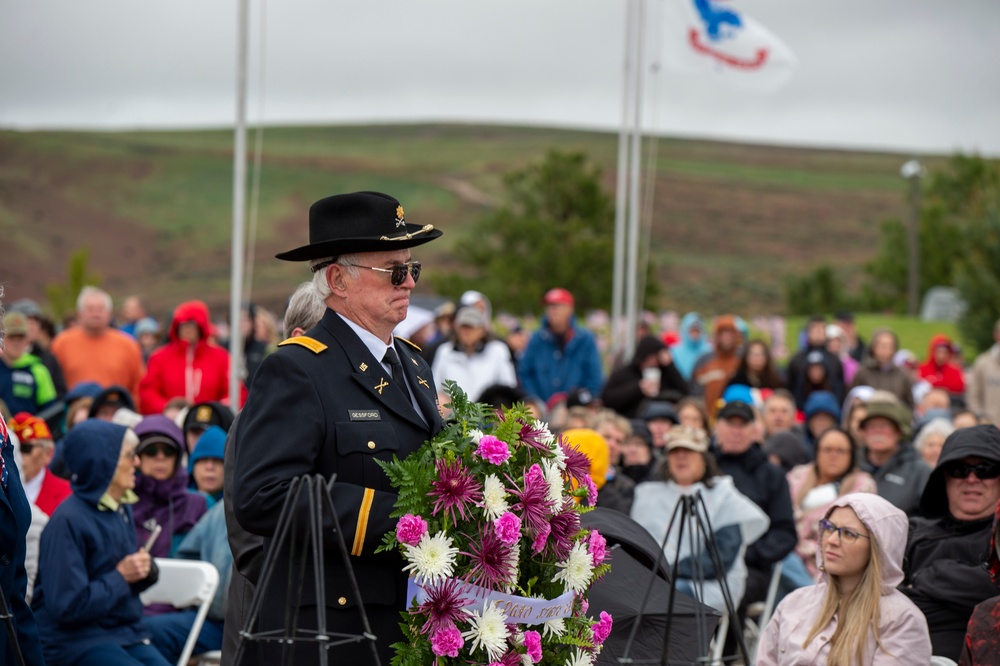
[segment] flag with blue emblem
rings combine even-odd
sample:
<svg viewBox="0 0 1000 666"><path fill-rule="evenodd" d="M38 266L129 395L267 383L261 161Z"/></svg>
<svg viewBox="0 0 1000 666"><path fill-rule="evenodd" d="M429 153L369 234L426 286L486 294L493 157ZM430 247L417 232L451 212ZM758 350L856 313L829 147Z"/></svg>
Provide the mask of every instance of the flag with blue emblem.
<svg viewBox="0 0 1000 666"><path fill-rule="evenodd" d="M666 0L664 16L664 65L676 70L701 75L741 89L765 92L775 90L788 81L796 64L796 56L786 44L766 28L742 11L740 0Z"/></svg>

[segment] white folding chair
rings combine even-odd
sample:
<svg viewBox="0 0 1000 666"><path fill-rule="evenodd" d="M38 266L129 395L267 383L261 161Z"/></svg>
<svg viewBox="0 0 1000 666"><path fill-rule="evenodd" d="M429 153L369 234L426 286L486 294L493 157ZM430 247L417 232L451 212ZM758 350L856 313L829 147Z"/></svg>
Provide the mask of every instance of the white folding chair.
<svg viewBox="0 0 1000 666"><path fill-rule="evenodd" d="M779 561L774 566L765 601L748 605L744 628L744 636L751 661L755 661L757 645L760 636L770 619L773 613L780 584L783 562Z"/></svg>
<svg viewBox="0 0 1000 666"><path fill-rule="evenodd" d="M209 562L186 560L155 558L155 562L159 570L159 581L140 595L142 602L146 605L157 603L169 604L180 609L197 606L197 613L177 666L186 666L191 656L198 637L219 583L219 575L217 569Z"/></svg>
<svg viewBox="0 0 1000 666"><path fill-rule="evenodd" d="M957 662L947 657L941 656L931 656L930 666L957 666Z"/></svg>

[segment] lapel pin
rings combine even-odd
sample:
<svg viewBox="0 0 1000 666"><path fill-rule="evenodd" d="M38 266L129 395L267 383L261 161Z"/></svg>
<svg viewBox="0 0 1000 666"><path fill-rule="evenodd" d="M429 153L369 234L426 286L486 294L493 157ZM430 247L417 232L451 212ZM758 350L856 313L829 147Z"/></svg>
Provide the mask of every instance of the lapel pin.
<svg viewBox="0 0 1000 666"><path fill-rule="evenodd" d="M381 378L380 384L372 387L378 391L381 396L383 389L389 385L385 378Z"/></svg>

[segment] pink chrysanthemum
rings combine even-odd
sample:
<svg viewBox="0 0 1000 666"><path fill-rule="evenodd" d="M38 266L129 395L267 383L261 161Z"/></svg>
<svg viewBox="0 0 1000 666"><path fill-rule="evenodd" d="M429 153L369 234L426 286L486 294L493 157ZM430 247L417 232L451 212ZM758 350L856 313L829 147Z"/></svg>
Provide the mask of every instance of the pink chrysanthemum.
<svg viewBox="0 0 1000 666"><path fill-rule="evenodd" d="M548 538L551 533L551 528L548 523L544 523L539 530L538 530L532 543L532 553L536 555L542 552L546 547Z"/></svg>
<svg viewBox="0 0 1000 666"><path fill-rule="evenodd" d="M516 514L510 512L506 512L494 522L494 529L495 533L502 542L508 545L512 545L518 542L520 538L521 526L521 521Z"/></svg>
<svg viewBox="0 0 1000 666"><path fill-rule="evenodd" d="M580 530L580 516L573 507L572 500L567 500L560 512L552 516L549 522L551 533L549 540L555 559L562 560L566 559L573 545L574 539Z"/></svg>
<svg viewBox="0 0 1000 666"><path fill-rule="evenodd" d="M523 524L535 535L543 526L547 524L552 510L552 504L548 499L549 486L545 478L544 473L539 465L535 464L525 472L523 489L514 488L509 493L520 500L511 507L519 513Z"/></svg>
<svg viewBox="0 0 1000 666"><path fill-rule="evenodd" d="M581 483L590 478L591 461L585 454L575 447L568 445L560 440L561 447L566 456L566 474Z"/></svg>
<svg viewBox="0 0 1000 666"><path fill-rule="evenodd" d="M592 625L593 641L595 645L602 645L611 633L613 621L612 616L603 610L600 614L600 620L596 623Z"/></svg>
<svg viewBox="0 0 1000 666"><path fill-rule="evenodd" d="M541 636L538 631L524 631L524 644L526 652L532 663L538 663L542 658Z"/></svg>
<svg viewBox="0 0 1000 666"><path fill-rule="evenodd" d="M496 437L491 435L484 435L480 441L475 454L495 465L499 465L507 461L511 455L507 444Z"/></svg>
<svg viewBox="0 0 1000 666"><path fill-rule="evenodd" d="M465 619L465 612L463 608L475 602L474 600L461 594L463 583L459 579L449 578L438 584L422 586L427 595L427 599L423 602L409 611L411 615L421 615L426 616L426 620L420 631L425 635L444 628L452 626L457 622Z"/></svg>
<svg viewBox="0 0 1000 666"><path fill-rule="evenodd" d="M459 515L463 521L471 519L471 512L467 515L466 511L473 505L481 500L482 490L477 480L463 464L460 459L450 463L439 459L436 466L437 480L432 482L433 489L428 494L436 498L432 514L436 515L441 512L457 526Z"/></svg>
<svg viewBox="0 0 1000 666"><path fill-rule="evenodd" d="M489 662L488 666L520 666L521 664L520 654L512 651L506 653L497 661Z"/></svg>
<svg viewBox="0 0 1000 666"><path fill-rule="evenodd" d="M459 651L464 645L465 642L462 636L462 632L454 626L450 626L435 631L431 638L432 651L438 656L458 657Z"/></svg>
<svg viewBox="0 0 1000 666"><path fill-rule="evenodd" d="M596 506L598 491L595 483L591 477L588 476L583 479L582 484L587 489L587 506Z"/></svg>
<svg viewBox="0 0 1000 666"><path fill-rule="evenodd" d="M508 588L513 582L516 574L515 561L512 557L512 547L501 540L493 530L481 529L478 538L470 538L470 552L463 554L468 556L470 569L467 575L468 581L495 591Z"/></svg>
<svg viewBox="0 0 1000 666"><path fill-rule="evenodd" d="M396 528L396 536L398 541L415 547L419 542L422 536L428 532L428 524L422 517L411 514L407 514L398 520Z"/></svg>
<svg viewBox="0 0 1000 666"><path fill-rule="evenodd" d="M607 543L606 539L596 530L592 530L588 537L588 551L592 558L593 566L597 567L604 563L608 558Z"/></svg>

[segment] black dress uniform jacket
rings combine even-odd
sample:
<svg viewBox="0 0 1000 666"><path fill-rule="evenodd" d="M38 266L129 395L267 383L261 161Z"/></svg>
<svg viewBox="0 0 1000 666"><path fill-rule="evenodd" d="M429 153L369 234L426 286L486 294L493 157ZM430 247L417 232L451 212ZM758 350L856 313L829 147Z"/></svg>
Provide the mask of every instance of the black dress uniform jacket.
<svg viewBox="0 0 1000 666"><path fill-rule="evenodd" d="M277 544L271 539L292 479L305 474L337 475L332 497L363 603L378 642L380 661L387 666L391 655L389 645L402 638L398 625L405 602L404 560L396 553L374 554L385 532L395 528L395 519L389 519L397 494L375 459L390 461L393 455L404 458L443 428L436 404L436 391L430 368L414 346L398 338L394 345L421 413L417 413L399 377L393 379L341 317L329 309L320 323L301 338L289 339L262 362L236 429L235 484L226 494L233 499L235 516L244 529L265 536L265 552L278 548L277 568L266 590L258 630L296 626L315 630L315 581L311 561L301 571L301 551L291 557L287 543ZM337 545L326 531L323 560L329 631L361 634L357 605ZM331 663L364 664L373 662L368 644L349 644L330 650ZM289 658L275 642L246 648L251 658L242 663L278 663ZM312 643L296 646L292 664L319 663L316 645ZM287 588L302 574L301 602L294 604L299 590ZM298 510L302 530L309 515L304 500ZM329 518L324 527L333 528Z"/></svg>

